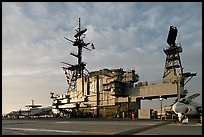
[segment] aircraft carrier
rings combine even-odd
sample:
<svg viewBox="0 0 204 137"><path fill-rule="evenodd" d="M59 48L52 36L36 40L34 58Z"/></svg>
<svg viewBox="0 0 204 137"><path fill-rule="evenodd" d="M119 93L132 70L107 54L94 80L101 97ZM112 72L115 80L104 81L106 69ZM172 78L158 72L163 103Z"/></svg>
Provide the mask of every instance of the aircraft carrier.
<svg viewBox="0 0 204 137"><path fill-rule="evenodd" d="M39 112L43 114L49 114L50 117L39 117L19 118L20 114L19 112L15 112L16 115L11 114L15 119L2 118L2 135L202 135L202 119L191 119L188 124L182 124L174 119L159 119L153 115L152 110L148 110L141 108L141 100L161 99L159 100L175 97L178 99L183 98L188 94L185 86L196 73L186 72L185 73L182 65L180 55L183 51L181 45L176 43L177 29L176 27L170 26L169 33L167 39L168 46L163 50L166 56L163 78L162 83L151 83L139 81L139 76L134 69L124 70L123 68L113 69L103 69L96 71L89 72L86 68L86 63L82 61L82 50L95 50L94 43L91 44L91 49L87 47L90 43L85 43L84 40L87 29L81 29L80 18L79 19L79 27L76 29L75 40L64 37L67 40L75 47L77 48L78 53L71 53L69 54L77 58L78 62L75 64L71 64L67 62L62 62L62 66L67 82L67 92L60 95L50 92L50 98L53 100L52 107L37 109L33 112ZM26 111L26 114L30 115L32 111ZM32 105L27 106L36 106L32 100ZM135 114L133 118L131 118L132 114Z"/></svg>
<svg viewBox="0 0 204 137"><path fill-rule="evenodd" d="M61 95L58 95L52 92L50 93L52 101L53 99L52 109L54 116L59 117L98 117L106 118L121 117L129 117L133 112L137 118L141 118L139 116L144 112L141 107L141 101L144 100L159 99L175 97L179 99L184 97L188 94L185 86L193 76L196 76L196 73L186 72L185 73L182 65L180 55L183 51L181 45L175 42L177 35L177 27L170 26L169 32L167 40L168 46L163 50L166 56L165 66L163 78L163 83L157 83L139 82L139 76L134 69L125 70L121 68L115 69L103 69L96 71L89 72L86 68L86 63L82 59L82 50L94 50L95 48L93 43L88 43L84 42L85 36L87 29L81 29L81 23L79 17L79 26L76 30L76 34L74 36L75 40L64 37L67 41L71 42L72 46L77 47L77 53L69 53L79 61L75 64L71 64L67 62L62 62L62 68L65 74L67 82L67 92ZM147 117L150 118L151 110L150 110ZM86 46L91 45L91 49Z"/></svg>

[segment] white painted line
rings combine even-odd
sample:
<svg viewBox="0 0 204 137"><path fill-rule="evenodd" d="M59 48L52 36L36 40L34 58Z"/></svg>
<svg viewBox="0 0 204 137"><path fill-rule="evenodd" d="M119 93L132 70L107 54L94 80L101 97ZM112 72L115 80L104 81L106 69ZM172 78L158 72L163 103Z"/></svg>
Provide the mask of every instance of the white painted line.
<svg viewBox="0 0 204 137"><path fill-rule="evenodd" d="M54 132L67 133L80 133L80 131L73 131L59 130L45 129L36 129L22 128L6 128L4 129L11 130L19 130L28 131L32 131L45 132Z"/></svg>
<svg viewBox="0 0 204 137"><path fill-rule="evenodd" d="M58 122L54 122L57 123L70 123L72 122L65 121L62 121Z"/></svg>
<svg viewBox="0 0 204 137"><path fill-rule="evenodd" d="M183 126L193 126L191 127L196 126L201 126L203 125L199 123L197 124L188 124L176 123L170 123L172 124L167 124L170 125Z"/></svg>

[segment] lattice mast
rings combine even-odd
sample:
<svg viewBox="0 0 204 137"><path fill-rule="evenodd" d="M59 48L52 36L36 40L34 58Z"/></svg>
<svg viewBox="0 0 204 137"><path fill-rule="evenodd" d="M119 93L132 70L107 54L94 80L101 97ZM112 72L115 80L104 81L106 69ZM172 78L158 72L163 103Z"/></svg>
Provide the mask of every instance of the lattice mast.
<svg viewBox="0 0 204 137"><path fill-rule="evenodd" d="M166 53L166 57L165 68L163 78L164 78L163 81L166 82L171 82L171 81L173 82L175 78L172 76L176 76L177 75L177 71L175 71L180 69L180 73L183 74L183 70L181 62L179 53L183 52L182 51L182 49L181 45L176 44L175 41L177 36L177 32L178 32L176 27L170 26L169 34L168 35L167 42L169 45L169 47L168 48L164 50L165 55Z"/></svg>
<svg viewBox="0 0 204 137"><path fill-rule="evenodd" d="M194 76L196 76L196 73L192 73L188 72L184 73L183 70L183 68L181 62L180 56L179 54L183 52L182 48L180 44L176 44L175 39L176 41L177 33L178 31L176 27L170 26L169 33L167 39L167 43L170 45L164 51L165 55L166 53L165 71L164 69L163 81L164 83L168 82L177 83L178 85L177 93L178 92L177 98L180 99L180 97L185 97L187 93L187 90L184 90L184 85ZM186 83L185 81L189 76L190 78Z"/></svg>
<svg viewBox="0 0 204 137"><path fill-rule="evenodd" d="M81 26L80 19L79 17L79 26L76 30L77 33L74 35L75 39L74 41L69 39L65 37L64 38L72 43L73 46L78 48L78 53L70 53L70 54L78 59L78 64L74 65L64 62L62 62L63 66L64 67L62 67L65 72L66 78L67 78L68 88L68 92L76 90L76 82L78 78L82 78L84 74L83 75L86 64L83 62L82 61L82 49L84 48L88 50L92 50L86 47L91 43L86 43L82 40L85 38L85 34L84 34L87 30L88 29L81 30ZM83 80L82 81L83 83Z"/></svg>

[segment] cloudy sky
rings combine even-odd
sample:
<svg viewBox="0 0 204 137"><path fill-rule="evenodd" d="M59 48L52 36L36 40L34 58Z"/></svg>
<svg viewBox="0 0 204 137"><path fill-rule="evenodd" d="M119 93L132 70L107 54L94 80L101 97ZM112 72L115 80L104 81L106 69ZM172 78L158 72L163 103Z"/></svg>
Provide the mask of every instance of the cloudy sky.
<svg viewBox="0 0 204 137"><path fill-rule="evenodd" d="M66 41L64 37L74 39L75 29L77 29L79 17L81 18L81 25L82 29L88 28L84 41L94 43L96 49L91 51L83 50L83 61L87 63L87 70L92 71L106 68L111 69L116 68L131 69L135 69L137 74L140 76L140 81L157 82L162 81L162 77L164 72L165 56L163 49L168 46L166 41L170 25L177 26L178 32L176 43L182 44L183 52L180 54L183 67L185 72L196 72L197 76L192 78L186 86L189 96L195 92L201 94L196 100L200 103L202 103L202 2L191 3L185 2L152 2L117 2L112 3L104 2L66 2L54 2L46 3L42 2L14 3L10 2L8 3L4 2L2 5L2 113L4 114L14 110L18 110L25 107L26 104L30 104L33 98L36 104L40 104L43 106L49 106L53 103L49 96L51 91L57 94L65 94L67 87L66 79L62 67L61 60L73 64L77 64L77 59L68 53L77 51L76 47L73 47L70 42ZM159 100L154 100L150 101L143 101L142 106L147 109L160 104ZM169 105L173 102L173 99L164 100L164 104Z"/></svg>

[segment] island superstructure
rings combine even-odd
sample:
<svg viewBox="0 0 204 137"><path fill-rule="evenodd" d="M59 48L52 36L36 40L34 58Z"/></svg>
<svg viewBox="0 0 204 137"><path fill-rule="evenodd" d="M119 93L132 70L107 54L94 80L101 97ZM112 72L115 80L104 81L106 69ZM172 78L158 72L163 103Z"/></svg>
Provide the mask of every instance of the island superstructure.
<svg viewBox="0 0 204 137"><path fill-rule="evenodd" d="M108 69L106 68L95 71L89 72L86 68L86 63L82 59L82 51L83 49L92 51L88 47L89 43L84 42L85 34L88 29L81 29L81 22L79 17L79 26L76 30L76 34L74 35L75 41L65 37L63 37L67 40L75 47L77 48L77 53L71 53L69 54L77 58L78 62L74 65L66 62L62 62L62 68L65 74L68 86L67 87L67 92L61 95L57 95L51 91L51 99L53 100L52 109L54 115L59 116L84 117L115 117L115 115L121 115L130 116L130 113L136 113L136 116L138 116L138 110L141 109L141 101L145 99L151 100L152 99L170 98L172 97L183 98L187 95L187 91L184 87L191 78L196 75L196 73L184 72L184 69L181 63L180 53L182 53L182 49L181 45L176 43L177 29L176 27L170 26L169 32L167 40L168 46L164 51L166 55L165 70L164 68L163 83L155 83L151 84L147 82L139 82L139 76L136 71L131 69L125 70L121 68ZM92 48L94 46L92 42L91 44Z"/></svg>

